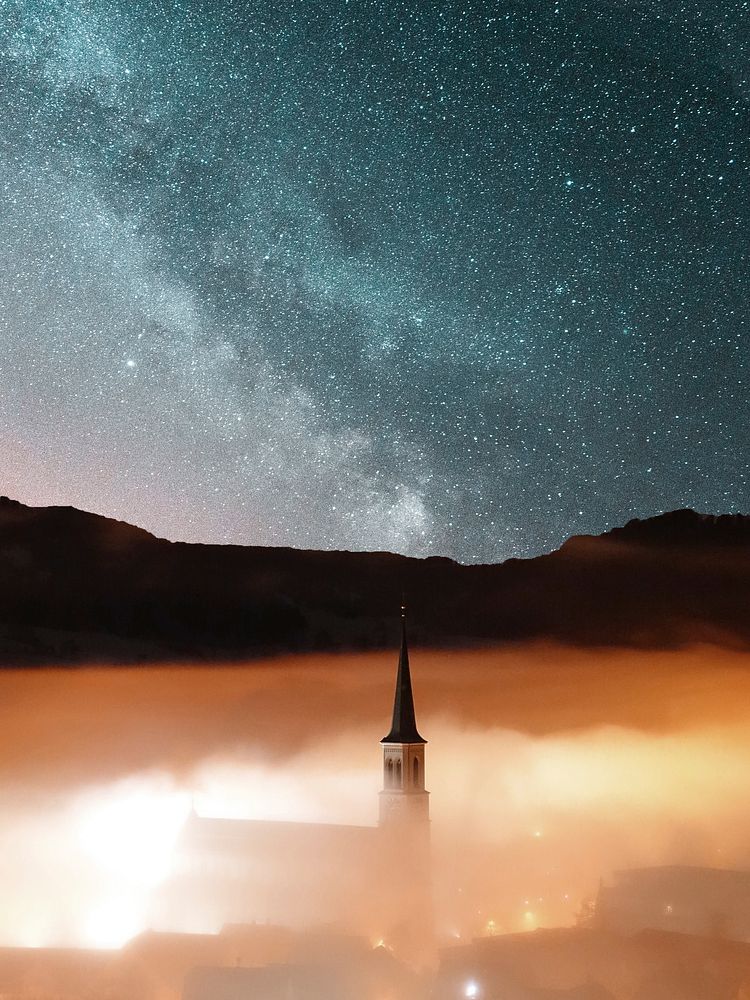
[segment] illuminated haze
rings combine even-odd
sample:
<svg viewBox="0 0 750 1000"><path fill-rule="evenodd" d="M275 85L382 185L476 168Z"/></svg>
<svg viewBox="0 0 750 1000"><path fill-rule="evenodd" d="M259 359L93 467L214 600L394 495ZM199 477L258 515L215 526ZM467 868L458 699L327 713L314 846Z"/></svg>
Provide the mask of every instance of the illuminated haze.
<svg viewBox="0 0 750 1000"><path fill-rule="evenodd" d="M741 3L522 1L493 5L287 0L262 4L99 0L0 0L0 44L3 78L0 225L0 463L3 491L31 504L68 503L125 519L172 538L430 553L487 561L549 549L573 532L602 530L629 517L685 505L715 512L748 507L748 438L737 416L747 396L748 241L750 230L747 4Z"/></svg>
<svg viewBox="0 0 750 1000"><path fill-rule="evenodd" d="M674 862L749 866L746 763L750 747L750 677L747 656L706 648L678 653L584 652L541 646L502 652L413 653L413 669L421 728L428 739L427 784L431 792L438 928L443 936L483 932L490 920L498 931L572 922L583 898L595 892L600 878L623 866ZM375 824L381 773L379 741L387 726L393 681L393 656L376 655L278 661L234 668L9 672L0 673L0 791L4 805L0 828L0 873L11 918L0 921L0 943L116 945L148 925L152 896L169 870L171 849L193 801L201 815Z"/></svg>

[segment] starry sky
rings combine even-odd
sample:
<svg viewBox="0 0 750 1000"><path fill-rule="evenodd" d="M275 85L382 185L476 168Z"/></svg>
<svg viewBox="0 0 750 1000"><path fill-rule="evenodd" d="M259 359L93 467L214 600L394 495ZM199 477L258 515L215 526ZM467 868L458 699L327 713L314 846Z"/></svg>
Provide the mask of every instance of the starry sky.
<svg viewBox="0 0 750 1000"><path fill-rule="evenodd" d="M547 551L574 533L591 532L682 505L713 512L750 509L748 331L750 308L750 5L747 0L536 0L485 3L298 0L211 3L193 0L0 0L0 491L32 504L67 503L131 521L173 539L398 551L486 562Z"/></svg>

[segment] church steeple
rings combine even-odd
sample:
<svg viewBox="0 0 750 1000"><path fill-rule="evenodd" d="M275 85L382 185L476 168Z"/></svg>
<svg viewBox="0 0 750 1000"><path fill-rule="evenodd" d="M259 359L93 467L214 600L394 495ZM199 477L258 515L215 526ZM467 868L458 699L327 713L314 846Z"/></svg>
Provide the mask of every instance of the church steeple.
<svg viewBox="0 0 750 1000"><path fill-rule="evenodd" d="M400 826L405 821L416 821L421 827L429 821L429 794L425 789L425 749L426 741L417 730L410 672L406 625L406 610L401 606L401 642L391 728L389 733L381 741L383 748L383 789L380 795L380 824L392 825L396 821Z"/></svg>
<svg viewBox="0 0 750 1000"><path fill-rule="evenodd" d="M409 662L406 622L406 609L402 604L401 611L401 643L391 728L389 734L382 739L380 743L411 744L426 744L426 740L422 738L417 729L411 680Z"/></svg>

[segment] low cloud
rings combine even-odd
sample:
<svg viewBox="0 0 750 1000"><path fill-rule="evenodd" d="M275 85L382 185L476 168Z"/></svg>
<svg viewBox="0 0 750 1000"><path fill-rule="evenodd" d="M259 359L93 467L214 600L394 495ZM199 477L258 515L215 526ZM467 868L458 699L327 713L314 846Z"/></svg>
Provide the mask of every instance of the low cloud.
<svg viewBox="0 0 750 1000"><path fill-rule="evenodd" d="M413 651L413 674L421 729L427 738L427 783L430 788L440 929L446 934L473 934L490 922L499 930L571 922L583 898L616 868L665 862L750 866L745 788L750 742L750 657L706 647L658 654L639 651L589 652L544 645L467 653ZM294 658L223 668L90 669L77 671L4 672L0 677L0 787L6 807L0 820L1 874L11 904L0 922L2 942L117 944L146 924L149 895L168 869L170 850L192 803L204 815L374 824L380 778L379 741L388 726L395 663L393 655L374 655Z"/></svg>

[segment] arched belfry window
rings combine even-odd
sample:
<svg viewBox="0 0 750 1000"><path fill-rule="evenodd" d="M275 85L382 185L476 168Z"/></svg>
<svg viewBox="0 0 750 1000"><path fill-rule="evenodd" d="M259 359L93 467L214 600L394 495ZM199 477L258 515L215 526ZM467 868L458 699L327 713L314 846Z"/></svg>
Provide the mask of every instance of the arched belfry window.
<svg viewBox="0 0 750 1000"><path fill-rule="evenodd" d="M415 757L413 760L412 768L413 780L413 787L419 787L419 760Z"/></svg>
<svg viewBox="0 0 750 1000"><path fill-rule="evenodd" d="M401 761L397 759L395 766L395 783L396 787L401 787Z"/></svg>
<svg viewBox="0 0 750 1000"><path fill-rule="evenodd" d="M394 784L394 778L393 774L394 770L394 763L392 759L388 759L386 763L386 788L392 788Z"/></svg>

